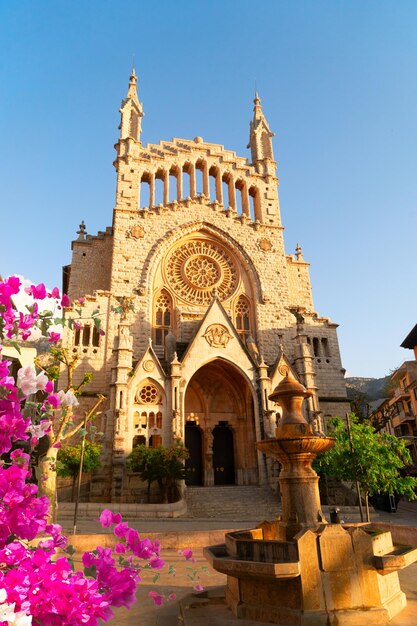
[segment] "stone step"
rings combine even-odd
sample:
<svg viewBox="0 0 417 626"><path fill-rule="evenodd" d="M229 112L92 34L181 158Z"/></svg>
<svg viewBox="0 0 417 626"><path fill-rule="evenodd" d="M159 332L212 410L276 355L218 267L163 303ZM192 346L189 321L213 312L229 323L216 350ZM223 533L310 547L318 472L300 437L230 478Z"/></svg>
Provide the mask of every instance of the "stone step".
<svg viewBox="0 0 417 626"><path fill-rule="evenodd" d="M279 512L279 498L269 487L249 486L215 486L213 487L188 487L185 496L187 504L187 517L192 518L237 519L241 520L258 518L262 519L275 518Z"/></svg>

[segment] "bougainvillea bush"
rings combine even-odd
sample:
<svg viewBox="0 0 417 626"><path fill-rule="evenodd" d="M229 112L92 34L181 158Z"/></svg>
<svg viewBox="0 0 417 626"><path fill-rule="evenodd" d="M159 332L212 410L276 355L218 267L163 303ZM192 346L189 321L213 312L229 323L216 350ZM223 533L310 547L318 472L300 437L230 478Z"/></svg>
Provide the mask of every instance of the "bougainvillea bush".
<svg viewBox="0 0 417 626"><path fill-rule="evenodd" d="M135 591L143 567L159 570L164 564L159 555L159 544L140 537L138 532L122 521L121 515L105 509L99 518L103 526L112 527L118 542L113 549L98 547L82 556L83 571L74 571L71 556L73 550L69 547L59 525L50 523L48 497L38 494L38 487L32 481L30 465L30 451L45 434L54 430L54 417L61 406L66 407L75 405L72 389L55 393L52 382L44 372L37 373L33 366L21 367L15 380L10 373L11 362L0 356L0 552L0 626L7 626L94 626L113 617L112 608L122 606L129 607L135 600ZM67 296L60 296L58 288L48 292L43 284L31 286L25 290L34 300L25 313L19 312L14 308L12 299L22 288L19 277L12 277L0 283L0 338L16 345L29 338L34 327L43 328L52 344L58 342L61 336L49 327L58 321L49 313L39 313L38 301L49 297L57 312L70 304ZM43 395L41 402L33 402L29 397Z"/></svg>

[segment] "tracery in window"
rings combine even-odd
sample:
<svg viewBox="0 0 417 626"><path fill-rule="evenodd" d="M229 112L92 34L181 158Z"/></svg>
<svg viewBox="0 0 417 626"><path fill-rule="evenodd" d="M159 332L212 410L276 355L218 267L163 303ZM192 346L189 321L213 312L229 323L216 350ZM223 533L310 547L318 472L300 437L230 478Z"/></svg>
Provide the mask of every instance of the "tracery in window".
<svg viewBox="0 0 417 626"><path fill-rule="evenodd" d="M172 300L169 294L166 290L162 290L156 299L154 307L154 340L156 346L164 346L166 336L172 326Z"/></svg>
<svg viewBox="0 0 417 626"><path fill-rule="evenodd" d="M153 383L149 382L143 386L139 391L137 395L137 401L141 404L160 404L160 394L156 386Z"/></svg>
<svg viewBox="0 0 417 626"><path fill-rule="evenodd" d="M235 326L238 333L244 341L250 334L251 329L250 326L250 307L248 299L243 295L239 297L239 298L235 306Z"/></svg>

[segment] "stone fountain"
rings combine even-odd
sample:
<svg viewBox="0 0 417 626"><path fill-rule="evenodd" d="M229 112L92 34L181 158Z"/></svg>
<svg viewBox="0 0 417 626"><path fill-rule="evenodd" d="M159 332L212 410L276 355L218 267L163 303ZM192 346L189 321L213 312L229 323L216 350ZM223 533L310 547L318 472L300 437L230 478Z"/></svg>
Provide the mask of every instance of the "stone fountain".
<svg viewBox="0 0 417 626"><path fill-rule="evenodd" d="M214 569L227 575L226 602L236 617L288 626L357 626L386 623L406 605L405 594L401 591L397 571L417 560L417 549L404 546L394 549L390 532L379 531L371 524L328 524L322 514L318 485L318 477L312 466L315 457L335 445L333 438L317 435L302 415L302 402L311 394L288 373L269 398L281 405L283 413L276 431L276 437L258 442L257 446L264 453L277 459L281 465L279 481L282 501L282 516L272 522L263 522L256 528L226 534L225 544L205 548L205 554Z"/></svg>

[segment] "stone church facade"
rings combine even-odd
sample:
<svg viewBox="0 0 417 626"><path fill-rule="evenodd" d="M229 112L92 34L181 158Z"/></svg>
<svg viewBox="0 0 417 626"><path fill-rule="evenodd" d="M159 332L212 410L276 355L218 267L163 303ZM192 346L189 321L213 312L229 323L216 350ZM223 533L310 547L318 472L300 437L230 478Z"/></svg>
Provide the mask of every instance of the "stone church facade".
<svg viewBox="0 0 417 626"><path fill-rule="evenodd" d="M322 430L328 416L343 415L348 406L335 324L314 312L308 265L298 244L294 256L285 252L278 194L278 181L271 132L256 94L249 138L250 161L217 144L207 143L199 136L193 140L175 139L145 146L141 144L142 106L137 95L137 78L133 70L126 99L122 102L119 140L116 145L117 192L112 226L94 236L87 234L83 223L72 246L72 264L64 268L64 286L75 304L65 314L75 319L83 318L82 326L67 330L64 340L71 353L80 357L74 380L80 381L85 371L93 371L94 379L81 399L81 409L92 405L98 392L106 396L98 426L104 433L104 468L91 486L91 499L101 501L133 500L125 460L135 444L168 445L179 438L190 450L188 483L201 485L232 484L247 485L267 483L272 470L256 448L255 441L273 435L280 410L267 399L289 368L313 394L307 409L309 420ZM105 335L101 336L89 321L94 312L99 315Z"/></svg>

